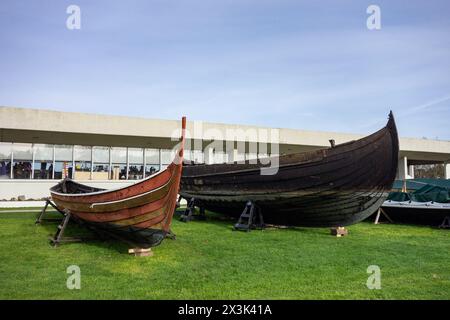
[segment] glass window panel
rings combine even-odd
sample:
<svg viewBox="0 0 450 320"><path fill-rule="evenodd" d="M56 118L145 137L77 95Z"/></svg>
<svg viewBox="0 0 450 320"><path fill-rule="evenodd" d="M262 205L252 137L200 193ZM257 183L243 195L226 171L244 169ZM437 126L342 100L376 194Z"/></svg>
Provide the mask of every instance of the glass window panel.
<svg viewBox="0 0 450 320"><path fill-rule="evenodd" d="M193 156L192 160L197 163L204 163L204 155L202 151L198 150L194 150L193 155Z"/></svg>
<svg viewBox="0 0 450 320"><path fill-rule="evenodd" d="M12 143L2 143L4 142L0 143L0 160L9 160L11 159L12 149Z"/></svg>
<svg viewBox="0 0 450 320"><path fill-rule="evenodd" d="M114 147L112 148L111 149L111 158L113 163L127 163L127 152L126 148Z"/></svg>
<svg viewBox="0 0 450 320"><path fill-rule="evenodd" d="M71 160L69 161L55 161L54 175L54 179L62 179L68 177L72 177L73 165L72 161Z"/></svg>
<svg viewBox="0 0 450 320"><path fill-rule="evenodd" d="M74 156L76 161L91 161L91 147L89 146L75 146L74 149Z"/></svg>
<svg viewBox="0 0 450 320"><path fill-rule="evenodd" d="M158 164L159 166L159 150L157 149L146 149L145 158L146 156L146 164Z"/></svg>
<svg viewBox="0 0 450 320"><path fill-rule="evenodd" d="M53 161L53 145L39 144L35 144L34 147L35 156L35 160L38 160Z"/></svg>
<svg viewBox="0 0 450 320"><path fill-rule="evenodd" d="M126 164L113 164L111 170L111 180L122 180L126 179Z"/></svg>
<svg viewBox="0 0 450 320"><path fill-rule="evenodd" d="M129 163L132 164L143 164L143 149L139 148L130 148L128 149L129 159Z"/></svg>
<svg viewBox="0 0 450 320"><path fill-rule="evenodd" d="M72 161L72 150L73 146L65 145L55 145L55 160L60 161Z"/></svg>
<svg viewBox="0 0 450 320"><path fill-rule="evenodd" d="M190 150L186 150L185 148L184 153L184 160L191 161L193 158L193 152Z"/></svg>
<svg viewBox="0 0 450 320"><path fill-rule="evenodd" d="M28 179L31 177L32 167L31 160L29 161L20 161L14 160L13 165L13 179Z"/></svg>
<svg viewBox="0 0 450 320"><path fill-rule="evenodd" d="M33 165L34 169L34 174L33 179L50 179L52 178L53 170L53 161L52 161L35 160Z"/></svg>
<svg viewBox="0 0 450 320"><path fill-rule="evenodd" d="M162 164L170 164L172 162L175 155L175 152L171 152L173 151L169 149L164 149L162 150L161 151L161 160Z"/></svg>
<svg viewBox="0 0 450 320"><path fill-rule="evenodd" d="M96 172L109 172L109 163L94 163L93 171Z"/></svg>
<svg viewBox="0 0 450 320"><path fill-rule="evenodd" d="M90 172L91 164L91 162L85 161L76 161L75 163L75 167L76 171L86 172Z"/></svg>
<svg viewBox="0 0 450 320"><path fill-rule="evenodd" d="M102 163L109 164L109 147L103 147L95 146L93 150L93 162L96 163Z"/></svg>
<svg viewBox="0 0 450 320"><path fill-rule="evenodd" d="M153 164L146 164L145 171L145 176L147 177L159 171L159 165Z"/></svg>
<svg viewBox="0 0 450 320"><path fill-rule="evenodd" d="M225 159L226 154L223 152L214 152L213 158L214 163L222 163L226 162L226 157Z"/></svg>
<svg viewBox="0 0 450 320"><path fill-rule="evenodd" d="M11 166L11 161L9 160L0 160L0 179L8 179L10 178Z"/></svg>
<svg viewBox="0 0 450 320"><path fill-rule="evenodd" d="M22 144L14 143L13 146L13 179L28 179L31 177L32 167L32 144Z"/></svg>
<svg viewBox="0 0 450 320"><path fill-rule="evenodd" d="M12 144L13 143L0 143L0 179L10 179L11 167Z"/></svg>
<svg viewBox="0 0 450 320"><path fill-rule="evenodd" d="M129 166L128 179L131 180L138 180L143 178L143 165L130 164Z"/></svg>
<svg viewBox="0 0 450 320"><path fill-rule="evenodd" d="M32 160L32 145L30 144L14 143L13 146L13 158L19 160Z"/></svg>

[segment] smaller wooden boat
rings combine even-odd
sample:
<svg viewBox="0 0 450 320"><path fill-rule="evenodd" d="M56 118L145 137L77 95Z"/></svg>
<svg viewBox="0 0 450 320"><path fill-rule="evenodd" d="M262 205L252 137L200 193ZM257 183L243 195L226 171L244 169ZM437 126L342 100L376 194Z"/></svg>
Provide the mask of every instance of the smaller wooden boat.
<svg viewBox="0 0 450 320"><path fill-rule="evenodd" d="M69 212L71 216L89 226L116 236L144 248L159 245L169 231L174 211L181 178L186 124L186 117L182 118L182 136L177 153L172 163L165 169L133 185L117 189L107 190L95 188L78 183L70 179L65 179L50 189L51 197L60 212Z"/></svg>

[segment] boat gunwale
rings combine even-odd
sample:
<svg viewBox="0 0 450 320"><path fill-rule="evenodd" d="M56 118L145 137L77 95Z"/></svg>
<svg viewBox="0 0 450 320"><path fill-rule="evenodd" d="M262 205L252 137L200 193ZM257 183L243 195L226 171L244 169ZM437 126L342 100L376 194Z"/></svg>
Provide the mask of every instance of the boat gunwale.
<svg viewBox="0 0 450 320"><path fill-rule="evenodd" d="M353 152L357 149L363 148L367 146L367 144L372 143L381 139L384 137L381 133L385 132L398 139L397 133L390 124L395 121L392 115L390 115L388 123L382 128L373 133L363 137L361 139L345 142L334 147L323 148L312 151L281 155L281 156L266 157L261 159L267 161L268 159L281 158L286 158L298 155L305 155L318 156L325 151L336 149L358 143L368 141L368 143L352 150L343 151L341 154ZM230 171L206 173L188 175L184 175L183 178L195 179L198 178L218 176L230 175L241 173L250 173L262 170L269 169L271 167L255 164L255 168L246 168ZM301 161L295 161L279 165L279 169L311 164L314 165L323 161L324 157L323 154L320 159L312 159ZM230 165L234 165L234 163L222 163L220 164L205 164L185 166L185 169L190 168L210 168L212 165L218 168ZM377 135L382 135L373 141L369 140Z"/></svg>
<svg viewBox="0 0 450 320"><path fill-rule="evenodd" d="M172 162L169 166L164 169L153 174L146 178L126 186L103 190L86 193L75 194L58 192L53 190L56 186L62 183L63 182L60 182L56 185L50 189L50 193L53 194L66 197L66 196L73 197L83 197L97 195L112 192L114 192L130 188L145 182L150 179L159 175L167 171L168 171L169 167L174 163ZM69 181L75 184L81 185L83 186L87 186L87 185L79 183L71 179Z"/></svg>

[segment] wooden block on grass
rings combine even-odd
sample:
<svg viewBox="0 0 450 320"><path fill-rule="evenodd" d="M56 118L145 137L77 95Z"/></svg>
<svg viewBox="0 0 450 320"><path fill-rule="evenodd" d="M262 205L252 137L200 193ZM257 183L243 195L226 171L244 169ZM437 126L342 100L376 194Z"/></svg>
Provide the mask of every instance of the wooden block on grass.
<svg viewBox="0 0 450 320"><path fill-rule="evenodd" d="M348 235L348 230L346 228L342 227L339 227L335 228L331 228L330 231L331 231L331 235L338 237L339 237L343 236Z"/></svg>
<svg viewBox="0 0 450 320"><path fill-rule="evenodd" d="M153 251L152 253L151 248L132 248L128 250L129 255L130 254L134 254L134 256L153 256Z"/></svg>

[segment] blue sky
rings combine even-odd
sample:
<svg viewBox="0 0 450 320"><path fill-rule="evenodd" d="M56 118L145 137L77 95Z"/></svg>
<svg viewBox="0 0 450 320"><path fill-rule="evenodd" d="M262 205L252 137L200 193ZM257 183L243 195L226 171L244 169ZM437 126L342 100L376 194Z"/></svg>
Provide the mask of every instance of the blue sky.
<svg viewBox="0 0 450 320"><path fill-rule="evenodd" d="M450 140L450 1L348 1L228 0L88 1L74 0L33 1L1 0L0 8L0 105L173 119L186 115L191 120L197 120L317 130L369 133L384 125L389 109L394 110L401 136L436 138ZM370 31L366 28L367 8L371 3L381 7L381 30ZM81 7L81 30L66 29L67 8L71 3Z"/></svg>

